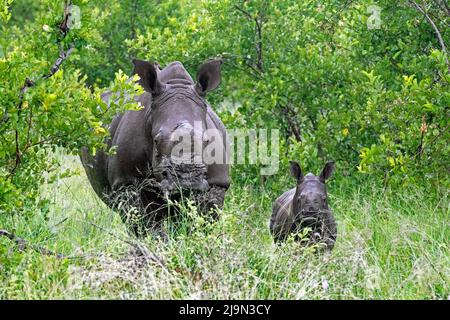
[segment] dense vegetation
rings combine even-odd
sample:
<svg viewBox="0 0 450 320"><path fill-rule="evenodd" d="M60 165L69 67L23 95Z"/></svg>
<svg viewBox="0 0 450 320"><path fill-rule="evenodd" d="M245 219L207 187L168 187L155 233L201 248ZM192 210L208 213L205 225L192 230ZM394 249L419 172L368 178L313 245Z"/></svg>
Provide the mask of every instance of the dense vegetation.
<svg viewBox="0 0 450 320"><path fill-rule="evenodd" d="M0 1L0 229L7 229L35 243L70 256L85 256L81 259L56 259L31 251L21 252L6 238L0 240L0 298L114 297L275 298L443 298L449 297L449 228L448 195L450 94L450 66L447 47L450 43L449 6L446 0L414 1L378 0L379 22L370 1L263 1L183 1L113 0L102 3L98 1L4 0ZM139 107L120 99L108 108L99 97L109 87L119 96L143 92L134 82L127 82L133 57L157 61L162 65L179 59L193 75L200 63L209 58L222 58L222 85L208 99L228 128L281 129L280 170L276 175L260 178L258 165L237 165L232 167L233 181L220 222L212 225L198 218L190 202L185 204L186 221L167 243L147 239L144 244L160 261L144 264L128 252L127 235L116 214L104 207L94 195L75 156L83 145L101 149L107 132L104 127L116 112ZM273 199L292 184L287 171L289 159L298 159L306 170L317 171L326 160L335 159L338 170L330 185L331 204L338 220L339 240L331 255L317 256L290 243L278 249L273 246L266 226ZM80 25L72 26L66 19L69 2L81 8ZM98 279L88 278L91 270L98 272Z"/></svg>

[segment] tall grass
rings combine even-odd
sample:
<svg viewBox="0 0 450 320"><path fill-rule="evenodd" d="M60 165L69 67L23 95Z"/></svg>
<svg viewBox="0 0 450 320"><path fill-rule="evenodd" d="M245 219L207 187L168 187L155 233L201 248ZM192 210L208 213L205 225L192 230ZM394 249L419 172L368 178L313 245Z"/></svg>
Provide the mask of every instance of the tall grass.
<svg viewBox="0 0 450 320"><path fill-rule="evenodd" d="M450 255L449 205L447 192L436 188L410 187L399 191L387 190L373 182L341 178L330 181L330 203L338 223L338 240L332 253L316 254L313 249L302 248L292 241L279 246L273 244L268 228L272 202L290 182L276 183L263 187L234 184L227 194L219 222L211 223L196 214L196 207L188 200L181 203L183 217L177 225L166 224L169 235L167 240L149 238L138 240L129 235L118 214L109 209L96 197L87 180L77 158L65 157L68 168L80 170L80 174L43 187L42 194L51 199L47 214L36 214L28 216L0 216L0 227L12 231L31 242L75 258L61 260L29 250L21 252L7 239L0 239L0 299L9 299L99 298L176 299L184 298L203 299L343 299L449 299Z"/></svg>

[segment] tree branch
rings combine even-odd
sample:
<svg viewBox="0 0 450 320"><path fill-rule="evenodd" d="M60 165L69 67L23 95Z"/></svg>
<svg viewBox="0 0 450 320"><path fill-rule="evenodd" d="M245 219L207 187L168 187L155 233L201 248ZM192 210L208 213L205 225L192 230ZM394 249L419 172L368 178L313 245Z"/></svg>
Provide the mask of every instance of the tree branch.
<svg viewBox="0 0 450 320"><path fill-rule="evenodd" d="M263 47L262 36L262 25L261 20L260 22L258 18L255 18L256 31L257 35L256 49L258 57L257 66L260 71L263 72Z"/></svg>
<svg viewBox="0 0 450 320"><path fill-rule="evenodd" d="M433 0L434 3L441 9L442 9L447 16L450 16L450 8L448 4L447 4L445 0L442 1L442 3L438 0Z"/></svg>
<svg viewBox="0 0 450 320"><path fill-rule="evenodd" d="M415 6L418 11L422 13L431 25L433 28L435 32L441 47L441 48L445 55L446 63L449 71L450 73L450 62L448 58L448 55L445 43L441 34L441 33L436 25L425 10L425 9L420 6L417 2L413 0L409 0L409 2Z"/></svg>
<svg viewBox="0 0 450 320"><path fill-rule="evenodd" d="M144 257L147 261L152 262L157 265L166 270L167 266L163 260L155 254L154 254L144 245L138 242L126 239L123 238L117 235L103 227L89 221L81 221L88 224L101 231L106 233L114 238L127 244L137 251L138 254Z"/></svg>
<svg viewBox="0 0 450 320"><path fill-rule="evenodd" d="M30 244L25 240L6 230L4 230L0 229L0 236L3 236L7 238L13 242L18 246L19 251L23 251L27 249L31 249L43 255L54 256L59 259L67 258L65 256L59 253L56 253L47 249L43 247L31 244Z"/></svg>
<svg viewBox="0 0 450 320"><path fill-rule="evenodd" d="M254 21L255 25L256 41L255 46L256 56L257 54L256 68L261 72L263 72L263 51L262 30L263 24L260 11L257 15L255 18L249 12L243 9L236 5L235 4L235 9L242 13L245 16L250 20Z"/></svg>
<svg viewBox="0 0 450 320"><path fill-rule="evenodd" d="M250 70L251 74L255 77L259 79L263 79L263 77L260 71L253 64L251 60L246 57L238 55L226 53L222 53L217 56L217 58L221 58L225 61L232 61L232 59L243 62L243 65ZM235 63L232 64L242 71L245 71L239 64Z"/></svg>
<svg viewBox="0 0 450 320"><path fill-rule="evenodd" d="M19 101L17 106L18 122L20 121L20 116L22 112L25 94L27 90L35 85L37 81L49 79L51 77L59 70L63 62L66 60L73 50L72 46L65 52L61 45L60 50L60 54L52 66L49 73L41 76L35 81L28 78L25 79L24 84L21 88L19 94ZM24 148L21 153L20 142L20 136L18 128L14 129L15 135L15 162L14 166L10 172L8 177L13 177L15 172L21 163L22 154L30 147L30 133L32 122L32 109L30 106L30 115L27 122L27 136ZM69 11L72 4L72 0L68 0L65 4L64 11L64 16L59 28L62 34L62 38L57 42L60 42L66 36L69 31L68 23L71 12ZM3 116L2 120L3 124L6 124L10 118L7 112Z"/></svg>
<svg viewBox="0 0 450 320"><path fill-rule="evenodd" d="M296 141L301 142L302 140L301 136L301 132L295 120L293 120L297 117L297 113L290 107L292 106L288 104L282 108L283 112L283 114L289 124L291 130L296 140Z"/></svg>
<svg viewBox="0 0 450 320"><path fill-rule="evenodd" d="M63 48L60 49L60 54L51 68L50 73L42 77L43 79L47 79L53 76L60 68L62 64L69 56L72 52L74 48L72 47L71 47L66 51L65 52Z"/></svg>
<svg viewBox="0 0 450 320"><path fill-rule="evenodd" d="M253 18L250 13L246 11L239 7L240 6L235 5L234 7L239 11L245 15L248 19L253 20Z"/></svg>

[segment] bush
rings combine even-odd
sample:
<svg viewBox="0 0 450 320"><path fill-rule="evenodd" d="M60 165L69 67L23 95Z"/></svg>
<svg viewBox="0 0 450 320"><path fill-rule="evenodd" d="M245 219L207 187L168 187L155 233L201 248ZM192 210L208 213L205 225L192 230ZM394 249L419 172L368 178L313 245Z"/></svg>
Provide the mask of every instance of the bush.
<svg viewBox="0 0 450 320"><path fill-rule="evenodd" d="M88 87L86 83L87 77L73 65L66 65L66 60L82 56L86 49L84 44L89 43L94 44L98 36L90 23L80 29L66 30L63 21L65 7L53 1L42 1L33 21L14 26L7 24L11 14L5 5L2 17L0 48L0 103L2 107L0 119L0 211L29 210L33 212L36 203L43 207L39 200L39 187L49 175L59 165L50 159L49 152L61 146L69 153L77 153L82 146L88 146L93 150L104 146L103 142L108 133L104 126L119 111L138 107L134 103L126 102L125 95L139 94L143 90L134 81L128 82L128 77L119 70L110 88L121 98L109 106L101 101L100 93L105 90L97 87ZM88 19L95 19L95 13Z"/></svg>

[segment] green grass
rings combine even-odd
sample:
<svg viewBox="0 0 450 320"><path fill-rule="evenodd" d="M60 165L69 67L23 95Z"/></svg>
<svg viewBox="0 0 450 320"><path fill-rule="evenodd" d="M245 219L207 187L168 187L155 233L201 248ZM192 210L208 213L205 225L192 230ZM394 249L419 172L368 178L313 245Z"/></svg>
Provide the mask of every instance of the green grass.
<svg viewBox="0 0 450 320"><path fill-rule="evenodd" d="M286 186L293 184L290 180L264 188L233 185L226 198L221 220L212 225L198 217L189 202L183 203L185 218L177 228L169 233L169 241L155 240L150 237L139 242L161 261L157 263L137 256L126 240L137 241L128 234L118 215L106 207L95 195L82 171L81 175L60 180L56 184L44 186L41 192L52 200L48 214L36 214L29 217L16 216L0 216L0 227L11 231L33 243L70 256L85 256L83 259L56 259L29 250L21 252L7 239L0 239L0 299L129 299L178 299L182 298L203 299L384 299L448 299L450 295L450 252L449 205L447 191L434 188L411 187L400 191L385 190L373 182L364 181L358 184L351 178L336 178L330 182L329 198L338 224L338 240L333 252L319 255L292 242L279 246L273 245L268 229L268 219L271 213L272 202ZM68 167L82 169L77 158L65 157Z"/></svg>

